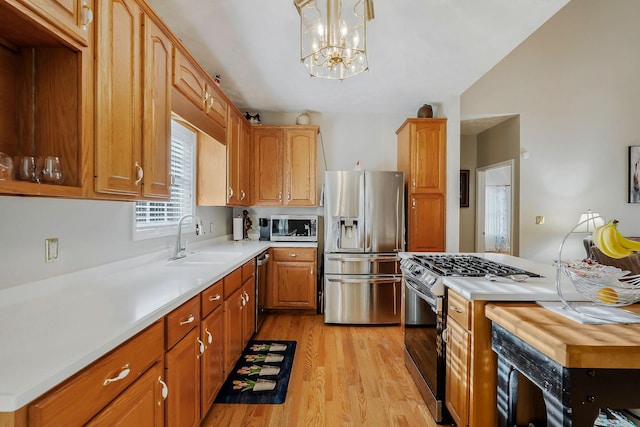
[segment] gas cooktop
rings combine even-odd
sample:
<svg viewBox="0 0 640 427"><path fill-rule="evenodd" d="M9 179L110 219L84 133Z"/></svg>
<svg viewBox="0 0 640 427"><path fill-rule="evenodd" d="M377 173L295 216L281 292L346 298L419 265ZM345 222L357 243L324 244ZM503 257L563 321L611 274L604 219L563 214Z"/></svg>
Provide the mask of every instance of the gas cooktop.
<svg viewBox="0 0 640 427"><path fill-rule="evenodd" d="M497 276L504 276L514 274L525 274L531 277L541 277L540 275L473 255L451 254L416 254L407 259L414 263L418 264L440 276L452 276L481 277L487 274L493 274Z"/></svg>

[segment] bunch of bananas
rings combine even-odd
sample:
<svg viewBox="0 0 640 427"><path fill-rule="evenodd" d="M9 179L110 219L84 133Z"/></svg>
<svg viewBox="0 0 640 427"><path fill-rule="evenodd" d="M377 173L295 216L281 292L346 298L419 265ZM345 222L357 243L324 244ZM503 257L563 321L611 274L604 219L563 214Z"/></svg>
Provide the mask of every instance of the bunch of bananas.
<svg viewBox="0 0 640 427"><path fill-rule="evenodd" d="M596 247L606 255L612 258L618 259L626 257L640 250L640 241L635 241L627 238L622 235L617 228L618 220L612 220L604 225L597 227L593 234L593 241Z"/></svg>

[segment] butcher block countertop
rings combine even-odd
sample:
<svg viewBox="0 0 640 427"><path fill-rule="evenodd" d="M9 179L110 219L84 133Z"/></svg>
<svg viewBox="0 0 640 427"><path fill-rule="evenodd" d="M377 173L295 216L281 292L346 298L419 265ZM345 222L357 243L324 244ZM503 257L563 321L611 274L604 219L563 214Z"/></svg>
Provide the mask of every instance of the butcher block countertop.
<svg viewBox="0 0 640 427"><path fill-rule="evenodd" d="M610 324L602 325L580 324L533 303L488 303L485 308L485 315L491 320L566 368L595 368L640 369L640 324ZM640 314L640 303L623 308Z"/></svg>

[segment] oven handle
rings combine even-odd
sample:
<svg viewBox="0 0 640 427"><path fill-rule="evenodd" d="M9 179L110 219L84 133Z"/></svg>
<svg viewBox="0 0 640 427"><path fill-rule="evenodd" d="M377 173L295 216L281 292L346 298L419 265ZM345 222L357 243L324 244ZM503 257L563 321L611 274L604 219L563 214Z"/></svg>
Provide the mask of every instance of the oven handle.
<svg viewBox="0 0 640 427"><path fill-rule="evenodd" d="M414 292L418 297L422 299L429 304L432 308L434 312L437 312L437 302L436 297L432 298L430 298L422 292L412 283L408 280L405 280L406 287L410 290Z"/></svg>
<svg viewBox="0 0 640 427"><path fill-rule="evenodd" d="M395 277L391 276L392 277L372 277L350 278L336 278L326 277L327 282L350 283L364 283L362 282L371 283L398 283L402 281L402 277Z"/></svg>

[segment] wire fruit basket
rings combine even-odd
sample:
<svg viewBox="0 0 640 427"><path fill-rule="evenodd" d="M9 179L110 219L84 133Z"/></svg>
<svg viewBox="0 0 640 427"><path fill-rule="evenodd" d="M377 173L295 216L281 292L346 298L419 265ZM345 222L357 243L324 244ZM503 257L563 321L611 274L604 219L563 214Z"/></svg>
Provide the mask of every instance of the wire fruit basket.
<svg viewBox="0 0 640 427"><path fill-rule="evenodd" d="M636 276L626 276L630 272L619 268L597 264L575 263L565 264L562 267L565 273L571 280L576 290L589 300L597 304L612 306L624 306L633 304L640 301L640 279Z"/></svg>

